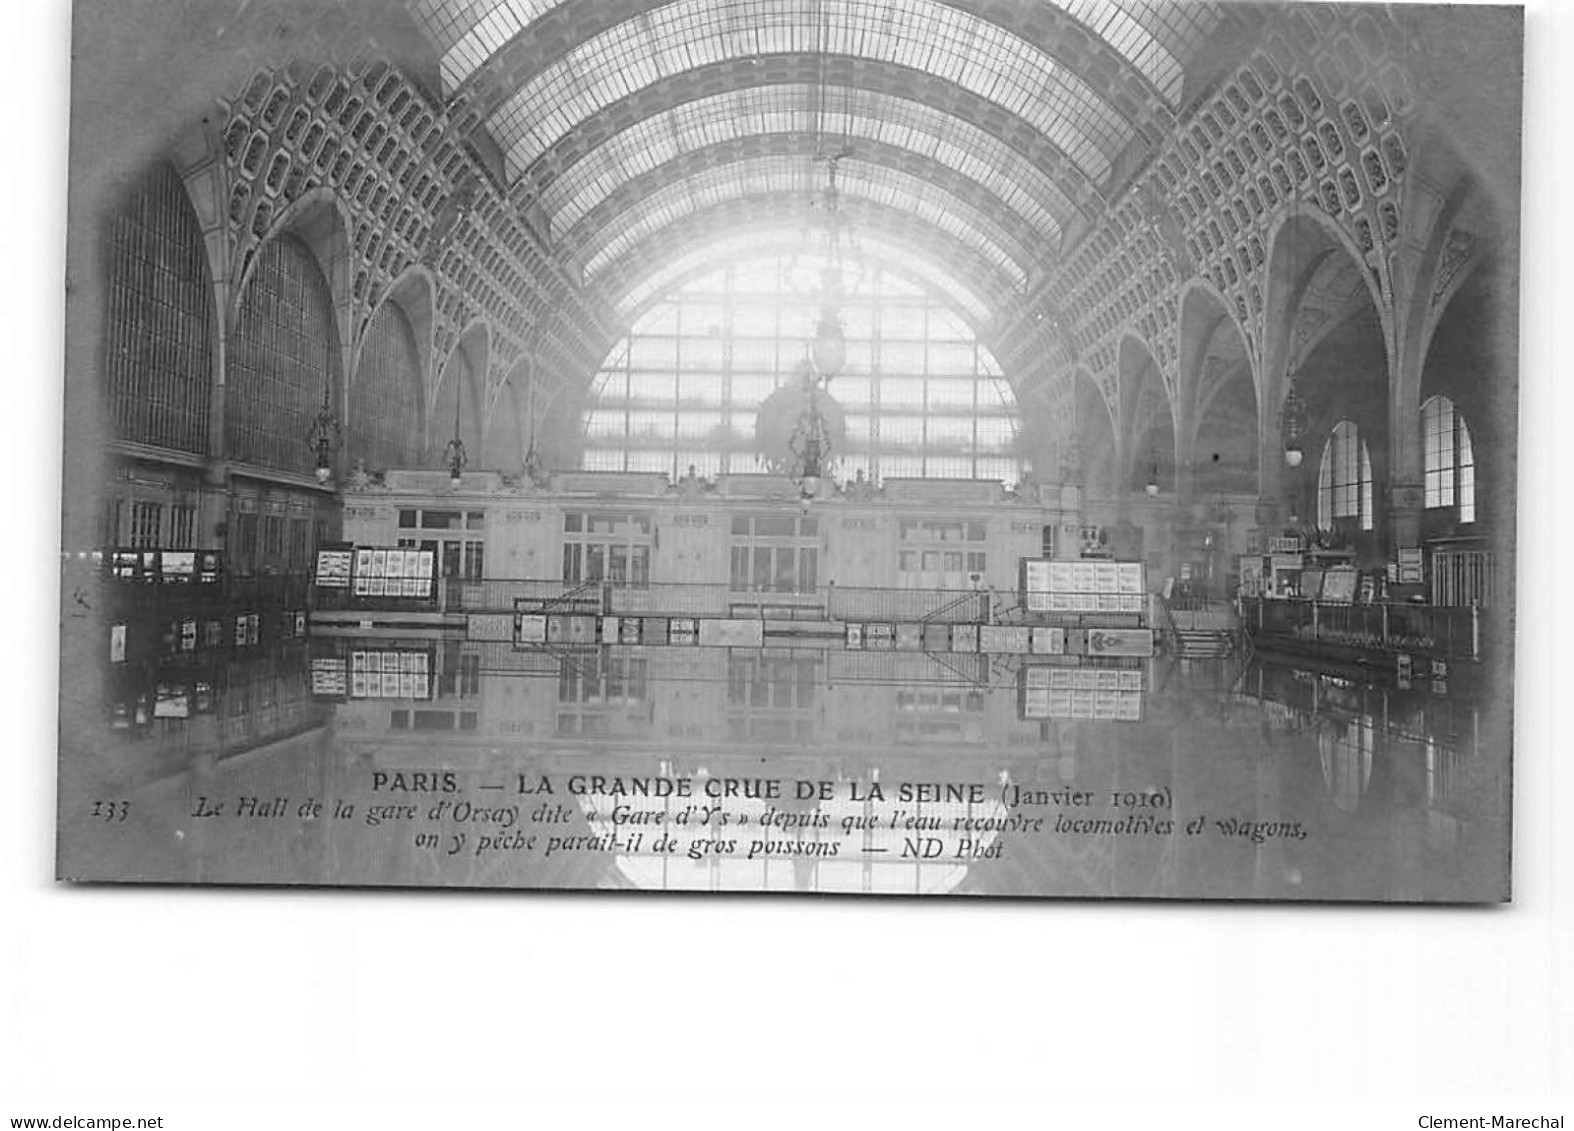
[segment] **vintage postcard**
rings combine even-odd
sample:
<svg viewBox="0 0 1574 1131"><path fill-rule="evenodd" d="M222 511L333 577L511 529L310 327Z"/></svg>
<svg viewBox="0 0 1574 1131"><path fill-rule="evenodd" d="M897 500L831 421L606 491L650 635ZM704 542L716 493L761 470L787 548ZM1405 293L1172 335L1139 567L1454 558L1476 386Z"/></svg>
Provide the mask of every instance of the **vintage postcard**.
<svg viewBox="0 0 1574 1131"><path fill-rule="evenodd" d="M211 0L78 0L74 17L67 272L58 876L81 882L1476 903L1509 900L1523 13L1511 7L1082 0Z"/></svg>

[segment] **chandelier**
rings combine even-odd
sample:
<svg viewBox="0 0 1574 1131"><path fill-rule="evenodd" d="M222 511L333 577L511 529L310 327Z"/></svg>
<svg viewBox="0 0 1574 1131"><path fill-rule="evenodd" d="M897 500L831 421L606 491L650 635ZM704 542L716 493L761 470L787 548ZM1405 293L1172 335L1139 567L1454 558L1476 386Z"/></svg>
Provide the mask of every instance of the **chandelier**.
<svg viewBox="0 0 1574 1131"><path fill-rule="evenodd" d="M309 431L307 439L308 446L313 454L315 477L319 485L327 486L333 475L333 454L340 445L342 434L341 427L332 408L330 382L325 378L321 404L317 415Z"/></svg>
<svg viewBox="0 0 1574 1131"><path fill-rule="evenodd" d="M845 148L827 159L828 179L823 199L826 218L827 253L819 290L819 306L813 338L809 346L809 363L802 375L802 408L788 444L794 459L792 474L804 502L816 498L829 471L832 430L821 403L822 392L846 365L847 347L841 311L848 291L844 274L837 180L838 162L847 152Z"/></svg>
<svg viewBox="0 0 1574 1131"><path fill-rule="evenodd" d="M803 375L804 407L795 425L789 444L794 460L792 477L799 487L801 498L806 501L816 498L827 475L831 448L831 429L819 403L822 382L827 379L815 369L811 369Z"/></svg>
<svg viewBox="0 0 1574 1131"><path fill-rule="evenodd" d="M1285 462L1292 469L1300 467L1304 457L1302 441L1308 427L1308 416L1306 406L1297 389L1298 377L1291 373L1288 391L1283 402L1280 419L1280 426Z"/></svg>
<svg viewBox="0 0 1574 1131"><path fill-rule="evenodd" d="M457 490L462 484L462 476L468 461L467 451L461 436L461 412L463 384L455 373L456 386L454 431L445 448L443 461L449 472L451 489Z"/></svg>

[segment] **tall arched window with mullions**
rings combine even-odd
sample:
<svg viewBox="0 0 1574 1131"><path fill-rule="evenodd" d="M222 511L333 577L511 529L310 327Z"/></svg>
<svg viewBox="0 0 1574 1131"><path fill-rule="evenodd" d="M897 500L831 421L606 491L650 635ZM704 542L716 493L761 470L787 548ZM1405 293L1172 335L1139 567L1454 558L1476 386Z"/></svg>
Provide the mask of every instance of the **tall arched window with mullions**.
<svg viewBox="0 0 1574 1131"><path fill-rule="evenodd" d="M1468 427L1450 399L1444 396L1433 396L1422 405L1421 420L1424 457L1425 508L1429 509L1456 508L1459 523L1472 523L1475 519L1475 470L1472 444Z"/></svg>
<svg viewBox="0 0 1574 1131"><path fill-rule="evenodd" d="M1353 520L1361 531L1371 531L1374 526L1373 481L1370 457L1367 445L1353 422L1346 420L1336 423L1324 446L1319 469L1318 492L1318 528L1327 531L1335 530L1335 520Z"/></svg>

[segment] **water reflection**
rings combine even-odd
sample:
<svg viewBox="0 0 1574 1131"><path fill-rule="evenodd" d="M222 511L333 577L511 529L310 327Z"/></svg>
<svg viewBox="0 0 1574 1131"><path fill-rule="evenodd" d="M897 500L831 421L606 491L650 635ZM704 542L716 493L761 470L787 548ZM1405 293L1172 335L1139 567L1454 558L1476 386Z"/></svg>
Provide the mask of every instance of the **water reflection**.
<svg viewBox="0 0 1574 1131"><path fill-rule="evenodd" d="M214 882L1222 898L1477 900L1503 895L1508 786L1503 721L1460 689L1390 686L1266 662L1141 660L1078 668L1062 658L799 649L589 647L524 649L433 634L299 640L285 634L210 661L180 649L112 670L102 724L62 800L67 876ZM124 817L93 812L94 802L129 800ZM623 792L586 786L590 779L624 782Z"/></svg>

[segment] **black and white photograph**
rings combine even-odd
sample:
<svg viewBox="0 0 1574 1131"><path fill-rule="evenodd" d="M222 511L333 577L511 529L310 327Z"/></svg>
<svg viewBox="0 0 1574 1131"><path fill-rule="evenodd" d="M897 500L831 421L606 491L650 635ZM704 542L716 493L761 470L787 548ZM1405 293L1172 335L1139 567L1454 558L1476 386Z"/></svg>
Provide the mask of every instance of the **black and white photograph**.
<svg viewBox="0 0 1574 1131"><path fill-rule="evenodd" d="M89 881L1473 903L1509 899L1522 20L1516 9L1197 3L684 0L675 4L412 0L369 4L80 4L75 13L69 206L59 875ZM195 66L154 65L173 46Z"/></svg>
<svg viewBox="0 0 1574 1131"><path fill-rule="evenodd" d="M384 1126L433 1126L437 1067L629 1100L687 1092L872 1095L900 1063L908 1100L984 1095L986 1076L1125 1094L1410 1094L1373 1127L1551 1126L1574 1041L1574 985L1555 973L1574 936L1555 850L1567 783L1551 625L1564 618L1559 383L1553 238L1563 106L1534 86L1563 67L1543 4L1315 3L1298 0L47 0L11 100L45 140L15 144L11 181L35 187L4 238L44 247L42 270L4 254L43 347L17 351L11 381L45 411L17 410L15 559L44 575L7 583L23 729L6 758L37 777L5 794L28 892L3 958L28 1025L18 1095L65 1096L63 1063L96 1066L106 1095L157 1097L158 1063L190 1066L174 1095L318 1096L328 1105L378 1093ZM164 1108L57 1103L9 1111L43 1126L163 1127ZM931 1034L981 995L1027 1022L983 1041ZM96 1000L112 1024L154 1026L113 1050L54 1002ZM825 1077L754 1028L848 1062ZM321 1107L298 1125L365 1126L358 1108ZM218 1127L295 1125L267 1103ZM1307 1109L1274 1126L1364 1126ZM1453 1092L1526 1101L1449 1106Z"/></svg>

